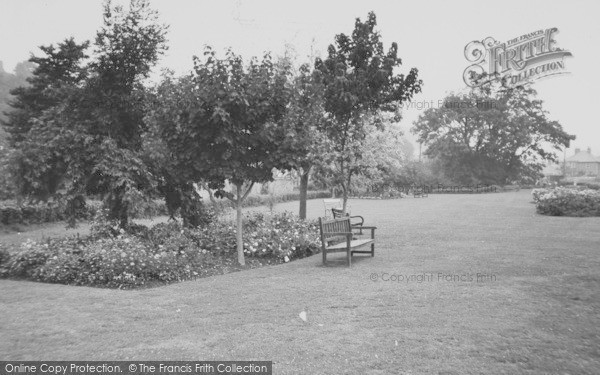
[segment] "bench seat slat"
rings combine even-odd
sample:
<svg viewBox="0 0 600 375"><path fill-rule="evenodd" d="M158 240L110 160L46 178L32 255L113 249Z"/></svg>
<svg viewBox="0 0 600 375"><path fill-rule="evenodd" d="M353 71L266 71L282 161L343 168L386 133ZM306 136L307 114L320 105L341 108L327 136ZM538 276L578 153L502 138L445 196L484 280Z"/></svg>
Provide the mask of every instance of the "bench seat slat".
<svg viewBox="0 0 600 375"><path fill-rule="evenodd" d="M373 243L375 241L371 239L360 239L358 240L352 240L350 243L351 248L354 248L362 246ZM335 250L344 250L344 252L347 248L347 244L348 243L344 242L343 243L339 243L334 245L329 246L326 248L328 251Z"/></svg>

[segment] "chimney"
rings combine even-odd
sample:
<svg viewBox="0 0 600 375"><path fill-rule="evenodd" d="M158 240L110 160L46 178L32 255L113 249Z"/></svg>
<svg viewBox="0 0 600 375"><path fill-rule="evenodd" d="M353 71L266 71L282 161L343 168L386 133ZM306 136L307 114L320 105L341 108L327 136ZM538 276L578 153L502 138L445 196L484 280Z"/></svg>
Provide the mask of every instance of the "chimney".
<svg viewBox="0 0 600 375"><path fill-rule="evenodd" d="M575 154L577 154L581 151L580 150L579 148L575 148Z"/></svg>

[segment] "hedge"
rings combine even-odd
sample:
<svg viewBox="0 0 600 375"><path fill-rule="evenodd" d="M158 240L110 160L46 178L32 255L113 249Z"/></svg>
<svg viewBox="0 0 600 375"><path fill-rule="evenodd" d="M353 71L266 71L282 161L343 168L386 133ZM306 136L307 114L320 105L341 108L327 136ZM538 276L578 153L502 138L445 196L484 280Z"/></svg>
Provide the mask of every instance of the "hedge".
<svg viewBox="0 0 600 375"><path fill-rule="evenodd" d="M68 217L65 206L56 202L52 202L32 204L23 204L19 205L16 201L0 201L0 224L5 225L11 225L20 224L24 225L45 223L66 220ZM166 205L161 201L152 201L152 202L137 209L132 216L134 218L142 218L158 216L167 214ZM101 206L101 202L97 201L87 201L85 209L77 214L77 219L84 220L92 219L96 214Z"/></svg>
<svg viewBox="0 0 600 375"><path fill-rule="evenodd" d="M301 195L297 192L293 193L288 193L281 195L258 195L248 196L243 203L243 207L269 206L269 205L291 201L299 200ZM307 191L307 199L316 199L331 198L331 191ZM226 199L220 199L212 203L215 208L235 208L232 202Z"/></svg>

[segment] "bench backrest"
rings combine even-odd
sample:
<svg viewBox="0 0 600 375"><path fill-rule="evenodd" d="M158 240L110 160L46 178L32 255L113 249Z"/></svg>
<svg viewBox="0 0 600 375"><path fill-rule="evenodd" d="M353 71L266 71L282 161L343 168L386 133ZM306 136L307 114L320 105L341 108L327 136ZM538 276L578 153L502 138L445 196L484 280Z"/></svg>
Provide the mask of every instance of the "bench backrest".
<svg viewBox="0 0 600 375"><path fill-rule="evenodd" d="M343 211L343 209L331 208L331 209L333 216L334 219L343 218L347 216L349 216L349 214L347 212L344 216Z"/></svg>
<svg viewBox="0 0 600 375"><path fill-rule="evenodd" d="M341 199L323 199L324 206L325 210L325 217L328 217L330 209L336 207L341 207L342 201L341 203Z"/></svg>
<svg viewBox="0 0 600 375"><path fill-rule="evenodd" d="M322 243L325 247L326 243L336 241L334 242L346 241L347 237L345 236L341 236L338 234L332 234L335 233L341 233L339 232L351 233L352 231L349 217L344 217L342 218L334 219L330 220L321 218L319 218L320 234Z"/></svg>

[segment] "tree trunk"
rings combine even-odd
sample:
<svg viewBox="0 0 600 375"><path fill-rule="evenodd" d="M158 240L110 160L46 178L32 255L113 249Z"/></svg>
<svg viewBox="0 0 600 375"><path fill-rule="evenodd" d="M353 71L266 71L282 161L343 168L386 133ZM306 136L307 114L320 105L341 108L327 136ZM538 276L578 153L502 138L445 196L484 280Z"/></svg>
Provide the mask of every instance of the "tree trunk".
<svg viewBox="0 0 600 375"><path fill-rule="evenodd" d="M128 203L124 199L125 192L123 188L118 188L109 198L109 219L118 221L121 228L126 230L128 226Z"/></svg>
<svg viewBox="0 0 600 375"><path fill-rule="evenodd" d="M236 209L236 218L237 228L236 237L237 245L238 261L240 265L245 265L245 259L243 249L243 239L242 232L243 228L242 205L243 200L242 191L242 185L236 185L237 190Z"/></svg>
<svg viewBox="0 0 600 375"><path fill-rule="evenodd" d="M120 224L121 228L128 228L128 203L122 201L122 207L120 212L120 216L119 221L120 219Z"/></svg>
<svg viewBox="0 0 600 375"><path fill-rule="evenodd" d="M300 219L306 219L307 211L307 195L308 189L309 175L310 167L308 168L303 168L300 180L300 200L299 213Z"/></svg>
<svg viewBox="0 0 600 375"><path fill-rule="evenodd" d="M349 192L351 184L351 179L352 175L350 174L347 179L346 184L342 184L343 194L343 214L345 215L347 212L347 205Z"/></svg>

